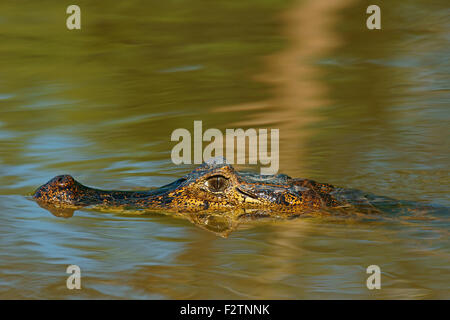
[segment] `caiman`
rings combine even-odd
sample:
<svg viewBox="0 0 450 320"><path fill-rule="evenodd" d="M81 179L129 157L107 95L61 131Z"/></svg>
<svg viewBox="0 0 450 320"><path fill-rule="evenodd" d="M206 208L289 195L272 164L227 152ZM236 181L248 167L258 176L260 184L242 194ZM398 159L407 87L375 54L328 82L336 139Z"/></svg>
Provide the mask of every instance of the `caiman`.
<svg viewBox="0 0 450 320"><path fill-rule="evenodd" d="M90 188L78 182L70 175L57 176L36 190L33 197L41 206L60 216L71 216L76 209L87 208L103 211L109 211L172 212L185 217L197 224L205 226L212 217L226 218L231 224L240 219L250 219L262 217L288 218L295 217L308 213L315 213L352 211L364 214L379 213L381 204L399 204L390 198L377 196L357 190L341 188L307 179L293 178L283 174L273 175L261 175L249 172L238 172L222 158L214 158L207 161L183 177L167 185L152 190L140 191L109 191Z"/></svg>

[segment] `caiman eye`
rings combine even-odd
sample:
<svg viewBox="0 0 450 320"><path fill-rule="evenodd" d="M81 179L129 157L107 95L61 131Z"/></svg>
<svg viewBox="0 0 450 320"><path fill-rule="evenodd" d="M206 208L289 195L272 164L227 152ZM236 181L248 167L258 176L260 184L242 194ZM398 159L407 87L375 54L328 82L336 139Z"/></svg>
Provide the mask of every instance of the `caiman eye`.
<svg viewBox="0 0 450 320"><path fill-rule="evenodd" d="M207 179L205 183L208 188L211 192L220 192L225 190L228 184L228 182L226 178L222 176L216 175L218 176L213 176Z"/></svg>

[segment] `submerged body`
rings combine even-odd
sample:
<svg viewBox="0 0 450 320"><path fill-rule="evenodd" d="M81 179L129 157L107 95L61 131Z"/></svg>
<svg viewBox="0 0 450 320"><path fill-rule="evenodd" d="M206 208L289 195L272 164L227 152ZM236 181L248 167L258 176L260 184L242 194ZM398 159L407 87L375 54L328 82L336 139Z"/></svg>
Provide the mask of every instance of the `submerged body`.
<svg viewBox="0 0 450 320"><path fill-rule="evenodd" d="M45 207L52 206L61 209L73 209L86 207L110 210L173 211L180 213L219 212L227 211L231 214L239 211L241 215L294 216L307 212L338 208L359 206L364 212L376 210L369 198L372 196L358 191L338 188L328 184L316 182L312 180L292 178L286 175L262 175L246 172L238 172L222 158L216 158L204 163L190 173L168 185L153 190L143 191L108 191L91 188L81 184L68 175L57 176L44 185L38 188L32 197ZM382 197L377 197L371 200L389 199Z"/></svg>

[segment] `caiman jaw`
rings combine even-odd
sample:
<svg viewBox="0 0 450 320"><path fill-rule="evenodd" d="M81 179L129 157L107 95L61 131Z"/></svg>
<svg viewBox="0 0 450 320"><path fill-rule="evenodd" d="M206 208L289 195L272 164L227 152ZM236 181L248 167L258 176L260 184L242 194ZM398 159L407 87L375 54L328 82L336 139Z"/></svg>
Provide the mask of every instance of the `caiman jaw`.
<svg viewBox="0 0 450 320"><path fill-rule="evenodd" d="M238 192L244 197L243 201L244 203L255 204L262 204L262 202L252 191L248 190L243 186L239 186L237 187L236 188L237 192Z"/></svg>
<svg viewBox="0 0 450 320"><path fill-rule="evenodd" d="M291 188L284 186L277 185L271 184L243 184L237 187L238 191L246 195L246 202L254 204L258 204L264 207L271 207L275 208L278 206L291 206L300 205L302 201L302 196L297 192Z"/></svg>
<svg viewBox="0 0 450 320"><path fill-rule="evenodd" d="M167 199L167 194L176 188L179 184L183 182L182 178L168 185L153 190L143 191L109 191L96 189L85 186L78 182L71 175L60 175L52 179L45 184L39 187L34 193L33 197L37 202L46 206L52 205L56 207L84 207L91 206L120 207L129 206L139 208L159 208L164 207L164 204Z"/></svg>

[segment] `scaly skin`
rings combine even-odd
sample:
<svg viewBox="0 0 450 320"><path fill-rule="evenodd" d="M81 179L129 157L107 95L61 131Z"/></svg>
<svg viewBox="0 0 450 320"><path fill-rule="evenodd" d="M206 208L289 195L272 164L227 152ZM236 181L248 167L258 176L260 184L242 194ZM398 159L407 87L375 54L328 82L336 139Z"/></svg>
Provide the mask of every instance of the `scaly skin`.
<svg viewBox="0 0 450 320"><path fill-rule="evenodd" d="M232 212L259 213L263 210L265 215L297 215L303 212L325 208L333 208L349 205L345 199L338 200L334 194L338 189L331 185L304 179L294 179L282 174L270 176L238 172L230 165L224 164L226 160L222 158L214 158L198 167L190 173L168 185L150 191L108 191L95 189L84 186L68 175L57 176L36 190L33 197L43 206L54 206L61 209L86 207L112 210L131 209L149 211L158 210L182 212L186 213L227 211Z"/></svg>
<svg viewBox="0 0 450 320"><path fill-rule="evenodd" d="M391 214L423 217L426 212L448 212L448 208L438 208L425 206L409 201L401 201L356 190L342 188L306 179L296 179L283 175L265 176L252 173L238 172L222 158L216 158L208 161L185 176L168 185L148 191L108 191L95 189L84 186L68 175L57 176L36 190L33 197L41 207L46 209L56 216L67 218L71 217L76 209L85 208L110 212L117 211L121 213L144 213L148 212L171 213L176 217L186 219L200 227L224 237L237 228L242 221L263 218L281 219L312 215L331 216L338 218L369 218L380 217L381 212L385 218Z"/></svg>

